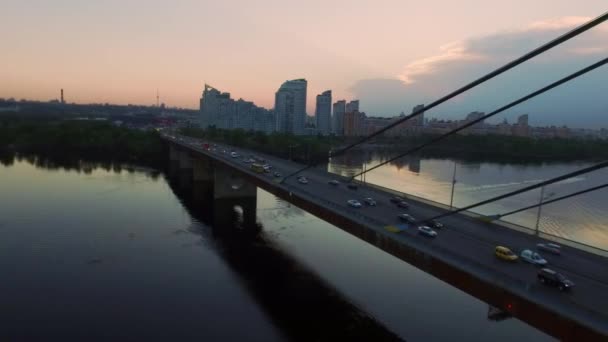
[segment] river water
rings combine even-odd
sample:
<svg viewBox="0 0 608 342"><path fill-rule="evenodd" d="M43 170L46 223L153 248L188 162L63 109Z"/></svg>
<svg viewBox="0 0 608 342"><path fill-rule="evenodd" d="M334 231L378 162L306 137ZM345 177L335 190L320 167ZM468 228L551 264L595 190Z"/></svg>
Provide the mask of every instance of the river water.
<svg viewBox="0 0 608 342"><path fill-rule="evenodd" d="M198 340L217 341L332 340L381 340L438 341L444 340L541 341L552 339L515 318L496 322L487 319L488 305L351 236L339 229L263 191L258 189L257 216L262 229L256 237L219 237L199 209L180 194L164 175L144 169L105 165L81 164L74 168L63 168L47 162L13 159L0 164L0 304L0 340ZM368 177L401 182L425 194L423 182L445 182L444 161L420 161L417 172L398 167ZM487 166L459 166L462 189L457 204L472 200L464 195L475 182L468 182L465 175L485 174ZM514 182L504 176L495 176L502 183ZM433 198L440 200L445 193L436 192ZM349 167L333 165L348 173ZM520 180L537 177L533 172ZM503 175L512 169L505 166Z"/></svg>
<svg viewBox="0 0 608 342"><path fill-rule="evenodd" d="M398 160L365 174L365 181L391 189L421 197L447 205L451 202L454 207L463 207L592 165L587 162L520 164L506 164L412 157ZM602 249L608 251L608 187L599 190L542 206L538 223L539 231ZM347 176L353 176L387 159L392 154L369 150L361 150L333 160L328 167L328 171ZM608 169L603 169L546 186L543 195L545 201L589 188L605 184L608 179ZM539 203L541 190L537 189L516 196L475 208L470 210L485 215L502 214ZM535 230L537 225L538 208L534 208L504 217L501 219ZM456 179L452 201L452 179Z"/></svg>

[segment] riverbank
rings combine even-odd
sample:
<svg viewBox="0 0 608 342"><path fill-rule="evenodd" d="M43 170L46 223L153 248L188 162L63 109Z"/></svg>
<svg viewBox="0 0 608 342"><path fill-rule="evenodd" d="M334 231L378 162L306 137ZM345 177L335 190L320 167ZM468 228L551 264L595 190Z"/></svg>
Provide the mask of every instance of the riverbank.
<svg viewBox="0 0 608 342"><path fill-rule="evenodd" d="M206 139L210 141L227 144L232 146L254 150L281 158L293 160L301 163L318 162L322 163L327 161L330 151L337 146L343 141L337 137L323 136L296 136L289 134L277 133L265 134L261 132L250 132L239 129L234 130L230 130L211 128L205 130L197 128L181 128L180 134L197 138Z"/></svg>
<svg viewBox="0 0 608 342"><path fill-rule="evenodd" d="M608 140L588 140L553 138L547 139L492 135L455 135L437 143L430 145L415 153L417 157L448 159L458 159L466 161L481 161L501 163L528 163L586 161L603 160L608 158ZM279 157L305 163L326 160L331 151L338 151L343 147L361 139L354 137L314 136L296 136L288 134L274 133L267 135L260 132L249 132L242 130L228 130L212 128L206 130L195 128L185 128L180 130L181 134L227 144L237 147L252 149ZM423 135L410 137L386 137L374 138L369 142L356 147L360 149L375 149L384 153L389 157L398 155L438 137L437 135Z"/></svg>
<svg viewBox="0 0 608 342"><path fill-rule="evenodd" d="M442 141L428 146L416 153L421 157L460 159L470 161L482 161L502 163L524 163L583 161L603 160L608 158L608 140L586 140L557 138L545 139L492 135L481 136L477 135L454 135ZM437 137L437 135L424 135L417 137L385 138L377 139L370 143L362 145L362 148L394 151L395 154L402 153L421 144L428 142Z"/></svg>
<svg viewBox="0 0 608 342"><path fill-rule="evenodd" d="M13 154L17 154L25 157L34 156L43 160L51 159L64 162L65 164L72 165L82 160L106 163L128 163L157 168L162 167L164 158L161 140L157 132L132 130L126 128L118 127L106 122L62 120L43 121L7 119L3 117L0 121L0 150L6 156Z"/></svg>

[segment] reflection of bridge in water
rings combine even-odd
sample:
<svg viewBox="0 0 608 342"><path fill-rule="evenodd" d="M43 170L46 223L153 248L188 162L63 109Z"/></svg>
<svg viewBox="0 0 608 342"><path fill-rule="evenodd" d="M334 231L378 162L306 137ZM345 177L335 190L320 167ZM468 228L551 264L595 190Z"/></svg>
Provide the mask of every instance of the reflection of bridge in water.
<svg viewBox="0 0 608 342"><path fill-rule="evenodd" d="M243 283L260 306L289 340L300 341L339 340L396 341L401 339L374 319L367 315L344 298L315 274L307 269L277 247L265 235L260 224L256 222L256 203L255 196L250 196L250 187L238 188L244 185L237 180L233 182L235 192L243 195L215 201L211 187L197 179L198 184L194 185L191 178L182 170L175 168L169 170L169 185L191 216L208 227L195 226L191 231L204 237L205 241L213 241L219 254L241 278Z"/></svg>
<svg viewBox="0 0 608 342"><path fill-rule="evenodd" d="M165 135L172 173L176 174L185 188L192 188L195 197L211 199L215 227L231 226L230 219L235 207L240 207L242 225L255 228L256 185L287 201L442 280L558 338L589 340L604 338L608 331L608 298L602 295L608 291L607 259L580 249L565 246L563 257L546 256L554 268L567 274L577 285L573 292L565 295L537 283L535 267L521 263L508 264L498 260L493 256L494 247L501 243L519 250L534 245L539 239L527 233L509 228L501 223L482 222L468 213L450 216L442 222L447 226L435 240L428 240L416 234L415 228L400 223L396 216L399 211L387 201L396 192L360 184L356 192L343 186L331 187L326 182L338 177L318 169L307 170L308 185L299 184L294 178L280 184L269 174L257 174L238 158L231 158L229 154L220 153L221 149L231 150L229 146L219 147L216 152L202 150L200 141L184 137L174 138ZM409 197L410 213L416 217L431 217L447 209ZM376 198L379 202L379 206L360 209L349 208L345 202L354 196ZM284 175L302 167L297 164L269 156L262 156ZM251 155L253 151L241 151L243 155Z"/></svg>

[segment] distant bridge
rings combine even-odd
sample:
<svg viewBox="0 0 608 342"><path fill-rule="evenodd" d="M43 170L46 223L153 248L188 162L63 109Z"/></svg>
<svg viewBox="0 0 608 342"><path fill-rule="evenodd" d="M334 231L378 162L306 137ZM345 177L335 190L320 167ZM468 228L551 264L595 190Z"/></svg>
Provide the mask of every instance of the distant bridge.
<svg viewBox="0 0 608 342"><path fill-rule="evenodd" d="M397 214L406 213L418 218L430 217L446 212L444 208L418 198L407 196L410 209L397 208L389 200L395 193L375 186L358 183L358 190L348 189L342 182L339 186L328 185L329 180L343 180L340 176L318 169L309 169L303 174L309 180L309 184L301 184L293 177L282 183L271 173L256 173L242 159L230 157L231 146L218 146L212 149L204 148L201 140L163 133L162 138L167 143L171 174L178 178L180 186L192 190L192 194L207 203L214 214L216 227L230 226L226 219L233 216L235 205L241 208L244 227L255 227L257 186L291 203L406 262L518 318L559 339L583 341L608 340L608 257L579 248L564 245L561 256L543 255L549 262L550 267L566 274L576 285L572 291L564 293L539 283L536 278L537 268L524 262L508 263L494 257L494 246L505 245L516 251L534 247L542 239L499 223L484 222L466 212L447 217L441 221L445 226L433 240L417 234L417 227L401 223ZM256 152L237 149L241 157L253 155L264 158L277 171L284 175L300 169L303 165ZM346 205L349 199L360 199L373 197L379 204L374 207L353 208Z"/></svg>

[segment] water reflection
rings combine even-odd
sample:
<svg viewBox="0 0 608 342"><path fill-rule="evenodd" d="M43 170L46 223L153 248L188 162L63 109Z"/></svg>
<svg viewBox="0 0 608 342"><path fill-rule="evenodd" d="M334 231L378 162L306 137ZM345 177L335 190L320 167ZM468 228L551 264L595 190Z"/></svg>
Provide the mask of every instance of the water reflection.
<svg viewBox="0 0 608 342"><path fill-rule="evenodd" d="M388 330L380 323L355 306L313 272L298 262L274 243L271 237L264 232L261 223L256 222L257 228L241 227L237 211L233 211L232 224L228 226L215 226L212 206L218 204L206 202L195 202L189 190L184 191L175 180L168 179L172 190L191 216L206 225L191 225L190 231L201 236L201 243L212 242L218 252L241 279L244 285L267 314L275 321L275 325L291 340L298 341L349 340L384 341L401 340L398 336ZM306 213L297 207L282 203L280 209L274 212L282 218L302 216Z"/></svg>
<svg viewBox="0 0 608 342"><path fill-rule="evenodd" d="M74 171L85 174L90 175L97 169L101 169L105 171L119 173L124 170L130 173L136 172L143 172L153 179L158 179L163 172L152 168L136 166L132 164L128 164L117 162L110 160L100 160L96 161L86 160L79 158L73 158L58 156L48 157L50 156L42 156L35 154L21 154L10 151L4 151L0 150L0 163L7 167L11 166L16 162L20 162L24 161L38 168L47 170L56 171L60 170L67 171Z"/></svg>
<svg viewBox="0 0 608 342"><path fill-rule="evenodd" d="M586 162L544 162L492 163L470 160L435 159L412 156L407 156L365 174L364 179L368 182L444 204L449 206L451 199L454 164L456 163L456 180L453 199L455 207L462 207L567 173L591 165ZM608 192L604 189L543 206L539 228L542 232L608 250ZM352 176L395 155L396 151L388 149L361 149L342 156L333 158L327 166L327 171L346 176ZM545 190L558 196L564 195L602 184L608 177L608 170L605 169L547 186ZM485 215L492 215L504 213L538 203L540 189L472 209L473 211ZM534 230L536 223L537 209L533 208L502 219Z"/></svg>

